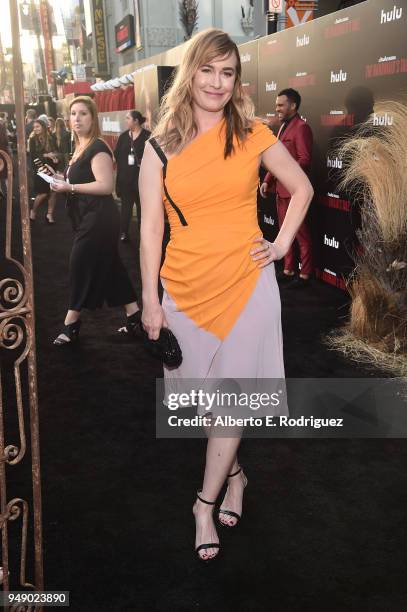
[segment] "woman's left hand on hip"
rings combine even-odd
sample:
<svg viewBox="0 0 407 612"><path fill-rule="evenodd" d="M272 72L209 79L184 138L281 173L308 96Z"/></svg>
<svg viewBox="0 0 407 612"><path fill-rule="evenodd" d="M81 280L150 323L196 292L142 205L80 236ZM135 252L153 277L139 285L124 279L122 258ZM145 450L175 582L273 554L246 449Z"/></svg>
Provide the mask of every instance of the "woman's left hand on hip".
<svg viewBox="0 0 407 612"><path fill-rule="evenodd" d="M254 240L256 247L251 249L250 254L253 260L258 262L258 267L262 268L268 265L274 261L282 258L284 254L279 252L279 250L274 243L269 242L262 237L259 237Z"/></svg>

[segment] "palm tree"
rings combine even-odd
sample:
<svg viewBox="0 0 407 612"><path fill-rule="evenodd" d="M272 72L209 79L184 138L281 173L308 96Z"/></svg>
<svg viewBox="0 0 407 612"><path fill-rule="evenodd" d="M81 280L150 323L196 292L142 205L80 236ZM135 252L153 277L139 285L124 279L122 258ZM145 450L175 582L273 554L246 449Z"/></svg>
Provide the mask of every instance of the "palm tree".
<svg viewBox="0 0 407 612"><path fill-rule="evenodd" d="M183 0L179 2L179 16L185 32L184 40L190 39L197 25L198 21L198 4L197 0Z"/></svg>

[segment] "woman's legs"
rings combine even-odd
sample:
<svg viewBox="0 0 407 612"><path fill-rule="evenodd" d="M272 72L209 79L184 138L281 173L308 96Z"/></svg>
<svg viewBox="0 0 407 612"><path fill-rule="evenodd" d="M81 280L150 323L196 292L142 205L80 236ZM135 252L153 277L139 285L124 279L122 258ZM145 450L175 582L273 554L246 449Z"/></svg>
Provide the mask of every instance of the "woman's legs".
<svg viewBox="0 0 407 612"><path fill-rule="evenodd" d="M64 324L67 325L71 324L77 321L80 317L80 311L76 310L68 310L65 319Z"/></svg>
<svg viewBox="0 0 407 612"><path fill-rule="evenodd" d="M223 501L221 505L222 509L234 512L240 516L242 512L243 491L247 483L246 477L242 471L239 472L240 467L236 456L230 471L229 473L232 474L238 473L228 480L228 486ZM232 527L237 524L238 518L219 512L219 521L228 526Z"/></svg>
<svg viewBox="0 0 407 612"><path fill-rule="evenodd" d="M49 221L49 222L53 223L54 221L53 215L55 207L56 201L56 194L57 193L53 192L49 195L48 202L48 206L47 217Z"/></svg>
<svg viewBox="0 0 407 612"><path fill-rule="evenodd" d="M69 343L77 339L81 323L80 320L80 311L68 309L67 314L64 323L66 327L70 327L70 329L66 330L66 334L65 332L60 333L54 341L54 345L61 345Z"/></svg>
<svg viewBox="0 0 407 612"><path fill-rule="evenodd" d="M30 212L30 219L34 220L36 217L36 213L39 206L47 199L48 195L48 194L44 193L46 194L39 194L36 196L34 201L32 210Z"/></svg>
<svg viewBox="0 0 407 612"><path fill-rule="evenodd" d="M218 437L219 432L215 435L210 433L208 439L206 458L206 463L203 486L200 496L204 499L211 502L215 501L228 474L231 473L231 469L237 464L237 459L236 455L241 439L236 430L235 434L239 437ZM198 498L194 505L193 510L196 522L196 547L205 543L215 543L219 542L212 515L213 507L203 503ZM219 550L215 548L198 551L201 558L206 559L215 556Z"/></svg>
<svg viewBox="0 0 407 612"><path fill-rule="evenodd" d="M134 336L138 336L141 330L141 311L136 301L123 305L126 313L126 324L118 329L118 333L126 333Z"/></svg>
<svg viewBox="0 0 407 612"><path fill-rule="evenodd" d="M126 313L128 317L135 313L139 311L139 307L137 303L138 302L131 302L131 303L124 305L124 308Z"/></svg>

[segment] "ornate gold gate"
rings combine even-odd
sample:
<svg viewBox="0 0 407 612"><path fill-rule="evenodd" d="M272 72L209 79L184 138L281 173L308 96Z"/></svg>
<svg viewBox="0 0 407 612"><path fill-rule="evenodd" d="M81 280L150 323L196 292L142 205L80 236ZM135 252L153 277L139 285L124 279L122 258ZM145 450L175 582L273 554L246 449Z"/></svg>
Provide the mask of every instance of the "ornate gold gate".
<svg viewBox="0 0 407 612"><path fill-rule="evenodd" d="M5 153L0 151L0 159L8 166L8 191L5 205L5 227L1 228L4 238L4 252L0 253L0 477L2 555L0 581L4 590L31 591L43 590L41 503L39 441L33 288L25 139L23 78L21 59L18 8L18 0L9 0L13 46L14 93L16 104L18 171L17 181L19 192L14 205L16 211L18 202L21 222L21 237L12 232L13 204L12 194L13 176L12 159ZM15 489L13 478L18 472L20 479L24 464L28 469L32 483L24 481L24 491L8 500L8 489ZM19 239L22 244L21 262L13 254L17 251L16 243ZM33 610L32 606L5 607L6 610ZM43 608L35 607L39 612Z"/></svg>

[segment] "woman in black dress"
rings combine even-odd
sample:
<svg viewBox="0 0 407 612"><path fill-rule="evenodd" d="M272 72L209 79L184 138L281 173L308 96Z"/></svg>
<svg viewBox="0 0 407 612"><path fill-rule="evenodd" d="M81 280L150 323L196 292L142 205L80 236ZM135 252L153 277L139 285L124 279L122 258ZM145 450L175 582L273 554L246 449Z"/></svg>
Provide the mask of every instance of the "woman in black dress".
<svg viewBox="0 0 407 612"><path fill-rule="evenodd" d="M135 333L139 326L140 314L134 290L118 253L118 243L120 222L118 209L112 197L113 185L113 157L110 149L100 136L96 105L88 96L74 98L70 106L71 127L74 133L76 146L74 154L64 176L56 174L50 188L57 192L67 192L67 206L75 233L74 242L70 259L70 280L71 288L69 308L65 320L65 326L62 332L53 342L57 345L63 345L77 340L80 327L80 316L82 308L95 309L102 306L105 300L109 306L124 306L127 316L125 330L130 333Z"/></svg>
<svg viewBox="0 0 407 612"><path fill-rule="evenodd" d="M50 192L50 185L37 174L38 167L33 163L37 158L44 164L46 164L53 169L57 168L58 160L57 147L55 138L49 131L45 123L40 119L36 119L33 124L33 130L29 138L29 148L30 158L32 165L33 181L35 198L32 210L30 212L30 218L33 222L36 218L37 211L40 205L46 201L48 202L48 208L45 221L49 224L54 224L54 220L53 216L56 199L56 195Z"/></svg>
<svg viewBox="0 0 407 612"><path fill-rule="evenodd" d="M129 227L133 210L134 202L136 205L138 229L140 230L141 207L138 186L139 171L144 151L145 142L149 139L151 132L141 127L146 120L139 111L131 110L126 115L127 130L121 134L117 142L114 154L117 164L116 194L121 200L121 241L127 242L129 238Z"/></svg>

